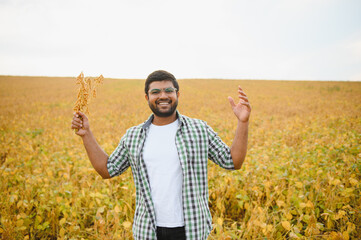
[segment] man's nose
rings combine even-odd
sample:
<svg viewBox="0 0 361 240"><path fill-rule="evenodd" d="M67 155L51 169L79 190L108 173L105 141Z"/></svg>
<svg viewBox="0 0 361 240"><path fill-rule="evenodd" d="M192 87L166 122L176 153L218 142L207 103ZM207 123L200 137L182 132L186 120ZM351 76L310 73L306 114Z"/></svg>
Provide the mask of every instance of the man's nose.
<svg viewBox="0 0 361 240"><path fill-rule="evenodd" d="M168 98L168 96L164 90L161 90L159 98Z"/></svg>

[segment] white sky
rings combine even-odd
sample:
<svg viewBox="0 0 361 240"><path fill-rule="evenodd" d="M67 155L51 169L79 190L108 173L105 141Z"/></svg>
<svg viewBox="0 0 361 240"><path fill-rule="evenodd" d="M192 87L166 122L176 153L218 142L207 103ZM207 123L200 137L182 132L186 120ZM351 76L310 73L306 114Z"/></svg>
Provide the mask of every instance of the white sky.
<svg viewBox="0 0 361 240"><path fill-rule="evenodd" d="M0 0L0 75L77 76L82 70L88 77L102 74L106 77L123 78L146 78L148 74L157 69L163 69L171 72L178 78L284 79L289 80L361 80L361 1L357 0L231 0L111 0Z"/></svg>

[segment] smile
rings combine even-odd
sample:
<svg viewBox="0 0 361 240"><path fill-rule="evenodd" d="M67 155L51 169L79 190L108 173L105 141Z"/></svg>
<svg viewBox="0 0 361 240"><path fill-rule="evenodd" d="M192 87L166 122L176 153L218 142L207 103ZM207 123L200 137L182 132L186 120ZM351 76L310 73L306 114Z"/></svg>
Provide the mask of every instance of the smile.
<svg viewBox="0 0 361 240"><path fill-rule="evenodd" d="M159 102L158 105L163 106L169 105L171 103L169 102Z"/></svg>

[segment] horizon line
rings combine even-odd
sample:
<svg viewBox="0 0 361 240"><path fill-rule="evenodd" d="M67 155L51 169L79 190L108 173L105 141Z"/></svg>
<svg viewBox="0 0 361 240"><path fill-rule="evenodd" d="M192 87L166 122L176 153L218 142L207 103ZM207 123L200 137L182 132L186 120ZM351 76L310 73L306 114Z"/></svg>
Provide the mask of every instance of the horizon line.
<svg viewBox="0 0 361 240"><path fill-rule="evenodd" d="M216 80L237 81L254 81L252 80L259 81L299 81L318 82L316 81L323 82L361 82L361 80L332 80L328 79L328 80L306 79L290 79L262 78L218 78L212 77L208 78L204 77L191 77L187 78L177 78L177 80ZM16 75L0 74L0 77L31 77L52 78L75 78L78 76L55 76L33 75ZM128 80L145 80L145 78L129 78L109 77L103 77L106 79ZM96 76L85 76L88 77L98 77Z"/></svg>

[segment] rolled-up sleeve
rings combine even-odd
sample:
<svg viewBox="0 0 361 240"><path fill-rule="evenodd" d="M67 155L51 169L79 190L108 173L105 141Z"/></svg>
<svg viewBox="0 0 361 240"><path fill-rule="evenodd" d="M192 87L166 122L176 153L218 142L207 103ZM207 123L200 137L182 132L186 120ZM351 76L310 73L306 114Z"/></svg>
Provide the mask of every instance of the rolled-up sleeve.
<svg viewBox="0 0 361 240"><path fill-rule="evenodd" d="M234 164L231 156L231 152L229 146L223 142L216 132L209 126L207 125L208 141L208 158L215 163L221 167L226 169L233 170L234 170Z"/></svg>
<svg viewBox="0 0 361 240"><path fill-rule="evenodd" d="M107 164L107 168L110 176L112 177L117 176L121 174L125 171L127 170L130 165L129 160L129 155L128 150L126 146L126 135L124 135L120 141L117 147L111 155L109 156Z"/></svg>

